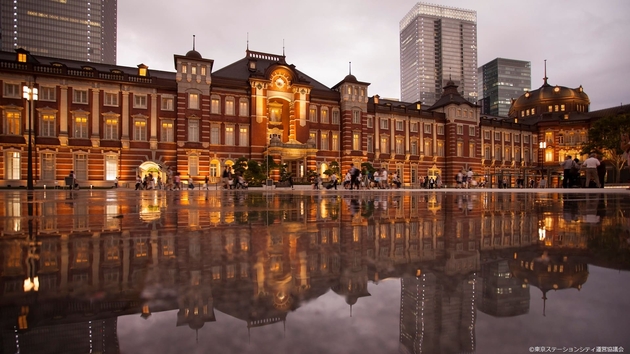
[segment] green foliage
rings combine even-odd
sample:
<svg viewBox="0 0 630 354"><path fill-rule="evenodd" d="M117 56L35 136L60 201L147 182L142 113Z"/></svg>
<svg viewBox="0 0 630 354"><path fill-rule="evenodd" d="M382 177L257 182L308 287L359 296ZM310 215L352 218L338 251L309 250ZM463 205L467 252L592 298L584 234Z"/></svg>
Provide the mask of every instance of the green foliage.
<svg viewBox="0 0 630 354"><path fill-rule="evenodd" d="M332 161L328 166L329 168L323 172L323 173L329 177L334 174L335 174L338 176L340 176L340 170L339 163L336 161Z"/></svg>
<svg viewBox="0 0 630 354"><path fill-rule="evenodd" d="M370 162L363 162L361 165L361 169L363 170L364 168L367 169L368 172L373 174L376 170Z"/></svg>
<svg viewBox="0 0 630 354"><path fill-rule="evenodd" d="M616 169L617 175L615 180L618 180L619 171L623 168L626 161L623 157L624 152L621 148L621 141L622 135L630 133L630 115L626 114L609 116L600 119L594 122L588 132L588 141L582 145L581 153L584 154L595 152L602 155L604 159L611 163Z"/></svg>

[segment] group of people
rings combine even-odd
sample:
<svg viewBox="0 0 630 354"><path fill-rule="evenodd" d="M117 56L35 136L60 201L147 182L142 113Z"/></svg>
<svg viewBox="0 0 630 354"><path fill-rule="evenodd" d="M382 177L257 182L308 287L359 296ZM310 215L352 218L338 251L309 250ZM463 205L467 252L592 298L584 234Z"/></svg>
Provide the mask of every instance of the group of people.
<svg viewBox="0 0 630 354"><path fill-rule="evenodd" d="M591 153L585 161L581 163L578 158L572 159L572 155L567 155L565 159L561 164L563 171L562 188L581 187L590 187L603 188L606 173L606 169L599 159L596 153ZM584 186L581 185L580 176L580 171L584 171L585 175Z"/></svg>
<svg viewBox="0 0 630 354"><path fill-rule="evenodd" d="M222 174L222 179L223 189L248 189L248 184L240 173L233 173L231 166L225 166L224 170Z"/></svg>

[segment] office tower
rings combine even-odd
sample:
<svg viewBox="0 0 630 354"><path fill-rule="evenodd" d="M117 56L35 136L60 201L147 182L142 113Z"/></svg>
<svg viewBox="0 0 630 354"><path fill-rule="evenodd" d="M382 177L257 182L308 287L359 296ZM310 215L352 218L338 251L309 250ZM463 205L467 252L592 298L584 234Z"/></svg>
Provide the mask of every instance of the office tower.
<svg viewBox="0 0 630 354"><path fill-rule="evenodd" d="M0 15L1 45L3 51L13 51L19 48L24 48L32 54L49 57L109 64L116 64L117 14L117 0L0 0Z"/></svg>
<svg viewBox="0 0 630 354"><path fill-rule="evenodd" d="M417 3L400 22L400 48L401 100L407 102L421 102L426 105L433 105L440 97L446 83L451 80L457 85L462 96L474 103L477 101L477 48L476 11L421 3Z"/></svg>
<svg viewBox="0 0 630 354"><path fill-rule="evenodd" d="M478 68L478 76L481 81L479 92L480 104L482 108L482 114L507 117L510 109L512 99L518 98L531 88L531 62L525 61L501 58L497 58Z"/></svg>

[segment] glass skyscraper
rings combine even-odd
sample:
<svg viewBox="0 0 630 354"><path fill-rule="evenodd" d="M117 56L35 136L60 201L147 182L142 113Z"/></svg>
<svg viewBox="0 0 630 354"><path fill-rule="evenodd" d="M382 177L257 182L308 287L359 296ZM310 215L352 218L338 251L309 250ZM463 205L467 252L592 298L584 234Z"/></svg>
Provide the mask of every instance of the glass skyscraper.
<svg viewBox="0 0 630 354"><path fill-rule="evenodd" d="M482 114L506 117L508 116L512 98L518 98L531 88L531 64L527 61L499 58L497 58L478 68L478 74L482 82L479 89L480 102Z"/></svg>
<svg viewBox="0 0 630 354"><path fill-rule="evenodd" d="M401 99L406 102L421 102L426 105L433 105L441 96L443 88L450 79L458 86L458 90L464 97L472 102L476 103L478 94L477 83L477 40L476 11L422 3L417 3L400 22L400 53Z"/></svg>
<svg viewBox="0 0 630 354"><path fill-rule="evenodd" d="M117 30L117 0L0 0L0 19L1 43L3 51L12 51L19 48L23 48L36 55L66 59L111 64L116 64Z"/></svg>

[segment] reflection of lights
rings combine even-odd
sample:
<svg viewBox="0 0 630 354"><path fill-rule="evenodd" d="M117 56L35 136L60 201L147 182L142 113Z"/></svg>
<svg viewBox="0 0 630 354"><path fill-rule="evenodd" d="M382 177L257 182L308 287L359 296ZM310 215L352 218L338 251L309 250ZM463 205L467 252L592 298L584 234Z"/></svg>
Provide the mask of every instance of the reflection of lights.
<svg viewBox="0 0 630 354"><path fill-rule="evenodd" d="M545 240L546 236L546 231L544 227L543 228L539 228L538 232L539 236L539 240L541 241Z"/></svg>
<svg viewBox="0 0 630 354"><path fill-rule="evenodd" d="M39 281L37 276L33 278L28 278L24 280L24 286L23 284L24 292L28 292L32 290L37 291L38 291L39 285Z"/></svg>

